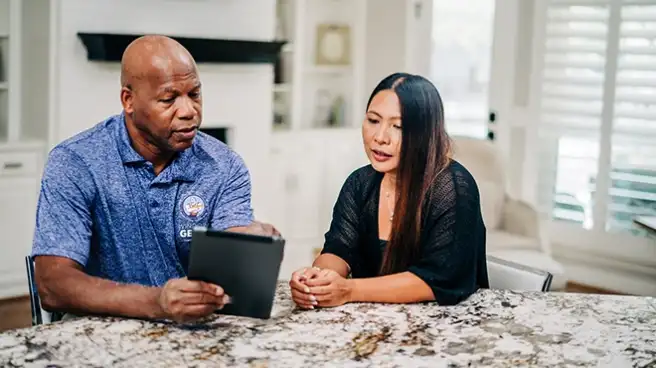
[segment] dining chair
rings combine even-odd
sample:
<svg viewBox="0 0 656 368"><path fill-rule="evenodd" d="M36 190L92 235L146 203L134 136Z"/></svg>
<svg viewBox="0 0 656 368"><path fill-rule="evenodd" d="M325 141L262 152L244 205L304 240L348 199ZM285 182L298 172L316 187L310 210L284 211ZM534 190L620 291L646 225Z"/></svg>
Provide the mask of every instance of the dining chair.
<svg viewBox="0 0 656 368"><path fill-rule="evenodd" d="M62 319L63 315L57 312L50 312L42 308L35 279L34 264L34 259L28 255L25 259L30 299L32 322L33 327L34 326L54 322Z"/></svg>
<svg viewBox="0 0 656 368"><path fill-rule="evenodd" d="M549 272L502 259L493 256L487 255L487 262L488 276L491 289L502 289L520 291L540 291L545 292L550 290L551 284L553 277Z"/></svg>

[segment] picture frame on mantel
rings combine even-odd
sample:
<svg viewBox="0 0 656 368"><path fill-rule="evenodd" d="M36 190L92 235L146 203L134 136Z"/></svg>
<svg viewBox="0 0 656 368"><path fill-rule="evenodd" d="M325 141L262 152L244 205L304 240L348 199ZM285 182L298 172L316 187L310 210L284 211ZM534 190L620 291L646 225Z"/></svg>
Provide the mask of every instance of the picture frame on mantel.
<svg viewBox="0 0 656 368"><path fill-rule="evenodd" d="M328 24L324 23L317 26L315 52L315 64L322 66L346 66L351 64L351 30L349 25L343 24Z"/></svg>

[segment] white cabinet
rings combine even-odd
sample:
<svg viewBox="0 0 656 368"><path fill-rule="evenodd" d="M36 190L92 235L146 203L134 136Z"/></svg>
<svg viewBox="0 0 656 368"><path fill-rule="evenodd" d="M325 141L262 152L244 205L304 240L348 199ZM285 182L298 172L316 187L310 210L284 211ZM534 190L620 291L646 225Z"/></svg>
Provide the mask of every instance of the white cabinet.
<svg viewBox="0 0 656 368"><path fill-rule="evenodd" d="M287 241L284 260L281 269L281 278L288 278L292 271L298 268L310 265L313 259L313 250L322 247L325 233L329 228L332 217L332 210L344 181L352 171L368 163L362 145L360 129L342 129L304 130L289 132L277 132L272 139L272 166L275 170L270 187L275 189L279 211L275 223Z"/></svg>
<svg viewBox="0 0 656 368"><path fill-rule="evenodd" d="M28 290L25 269L24 258L31 250L40 179L45 155L45 143L49 137L48 112L49 75L48 71L50 26L49 17L51 1L0 0L0 236L0 299L28 294Z"/></svg>
<svg viewBox="0 0 656 368"><path fill-rule="evenodd" d="M364 108L363 94L365 50L363 46L366 24L366 4L374 0L331 0L277 0L277 38L287 42L282 51L274 91L274 127L278 131L293 131L313 129L338 128L349 128L355 126Z"/></svg>
<svg viewBox="0 0 656 368"><path fill-rule="evenodd" d="M22 295L26 295L28 292L24 258L31 250L42 165L43 149L40 145L31 144L0 145L0 233L2 237L0 241L0 299Z"/></svg>
<svg viewBox="0 0 656 368"><path fill-rule="evenodd" d="M51 2L45 1L0 0L0 142L19 142L35 140L46 141L48 134L48 107L49 75L48 71L50 26L49 17Z"/></svg>

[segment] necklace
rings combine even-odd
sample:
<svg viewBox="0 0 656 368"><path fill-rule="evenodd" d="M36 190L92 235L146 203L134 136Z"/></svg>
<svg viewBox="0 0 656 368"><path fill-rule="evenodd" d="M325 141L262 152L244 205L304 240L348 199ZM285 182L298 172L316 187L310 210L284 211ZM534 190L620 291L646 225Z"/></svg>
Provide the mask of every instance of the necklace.
<svg viewBox="0 0 656 368"><path fill-rule="evenodd" d="M388 209L390 213L389 221L392 222L394 217L394 203L393 201L391 206L390 203L390 198L391 196L390 191L386 190L385 192L386 202Z"/></svg>

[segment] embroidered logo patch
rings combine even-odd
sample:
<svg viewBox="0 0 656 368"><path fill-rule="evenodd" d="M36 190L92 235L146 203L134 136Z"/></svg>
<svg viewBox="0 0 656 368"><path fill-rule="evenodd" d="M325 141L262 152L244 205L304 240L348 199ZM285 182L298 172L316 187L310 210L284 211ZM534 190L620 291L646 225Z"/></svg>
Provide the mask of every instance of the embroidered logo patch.
<svg viewBox="0 0 656 368"><path fill-rule="evenodd" d="M198 218L204 214L206 207L203 199L198 196L194 195L190 195L184 199L182 205L182 209L185 215L191 218Z"/></svg>

